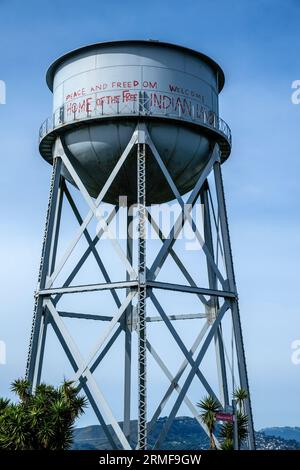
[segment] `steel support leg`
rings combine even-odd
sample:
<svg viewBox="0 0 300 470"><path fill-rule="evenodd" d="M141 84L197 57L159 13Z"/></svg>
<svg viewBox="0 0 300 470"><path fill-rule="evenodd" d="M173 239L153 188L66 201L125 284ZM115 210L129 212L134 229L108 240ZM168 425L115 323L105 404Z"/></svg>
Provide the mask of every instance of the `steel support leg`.
<svg viewBox="0 0 300 470"><path fill-rule="evenodd" d="M231 305L232 317L237 353L239 374L241 387L246 390L248 397L245 403L245 410L248 417L249 445L250 449L255 449L255 438L252 412L249 388L247 371L244 348L238 301L236 300L231 300ZM214 165L214 173L216 190L219 210L220 222L225 261L229 287L231 291L236 292L236 285L233 262L230 239L226 207L224 190L221 169L221 165L218 160Z"/></svg>
<svg viewBox="0 0 300 470"><path fill-rule="evenodd" d="M138 220L139 227L138 250L138 279L139 283L138 288L138 355L139 373L138 396L138 449L143 450L147 449L147 410L146 357L147 353L146 332L146 299L147 295L146 282L146 217L146 175L145 171L146 161L146 149L145 144L139 136L137 147L137 182Z"/></svg>
<svg viewBox="0 0 300 470"><path fill-rule="evenodd" d="M226 408L229 404L228 384L227 380L226 367L224 350L222 336L222 326L220 325L215 336L215 345L219 384L220 396L222 404ZM208 192L208 183L206 182L201 193L201 202L203 206L204 234L205 241L214 261L215 261L213 240L212 233L210 210ZM217 278L215 272L211 269L211 265L207 261L208 279L210 289L217 289ZM210 297L210 305L208 308L212 309L212 313L215 314L219 309L219 303L218 298Z"/></svg>
<svg viewBox="0 0 300 470"><path fill-rule="evenodd" d="M124 375L124 408L123 427L123 431L127 439L130 441L130 431L131 409L131 379L132 357L132 330L131 326L132 322L132 301L125 311L124 320L125 344L125 352ZM133 241L132 224L133 218L131 214L128 214L128 207L127 210L127 259L131 265L133 261ZM126 280L130 281L130 277L127 271L126 276ZM129 289L126 290L127 296L129 293Z"/></svg>
<svg viewBox="0 0 300 470"><path fill-rule="evenodd" d="M56 249L55 243L55 239L58 232L59 217L57 215L59 211L58 207L61 203L60 197L61 173L61 158L55 158L53 164L53 169L51 178L49 198L46 219L45 228L40 265L38 280L38 285L37 292L45 287L46 281L52 267L53 254ZM41 369L40 361L42 357L44 345L44 330L45 326L42 320L44 313L44 305L43 298L37 294L35 299L33 319L27 363L25 376L30 382L33 389L36 384L37 374L34 372Z"/></svg>
<svg viewBox="0 0 300 470"><path fill-rule="evenodd" d="M39 346L37 354L37 358L35 371L32 383L34 388L38 385L40 384L42 373L44 355L46 340L48 325L47 311L46 310L43 316L42 315L41 330L41 337L39 342Z"/></svg>

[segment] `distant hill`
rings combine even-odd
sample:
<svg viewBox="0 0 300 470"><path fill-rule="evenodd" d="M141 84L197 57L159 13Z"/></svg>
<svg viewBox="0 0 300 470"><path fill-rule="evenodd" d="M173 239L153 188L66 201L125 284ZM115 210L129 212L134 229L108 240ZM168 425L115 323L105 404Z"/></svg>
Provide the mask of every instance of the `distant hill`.
<svg viewBox="0 0 300 470"><path fill-rule="evenodd" d="M261 432L265 434L267 436L272 436L277 437L288 440L294 440L300 443L300 427L268 427L270 428L265 428L260 431Z"/></svg>
<svg viewBox="0 0 300 470"><path fill-rule="evenodd" d="M167 450L206 449L209 447L209 441L205 433L199 425L196 420L188 417L184 417L182 418L176 418L171 427L166 440L162 448ZM98 425L75 429L74 434L74 449L94 449L103 450L111 448L108 442L102 427ZM149 447L153 446L166 420L166 418L162 418L158 420L156 425L148 437ZM135 447L137 440L137 421L135 420L131 422L131 437L130 441L132 446Z"/></svg>
<svg viewBox="0 0 300 470"><path fill-rule="evenodd" d="M195 419L188 417L179 417L174 420L162 449L169 450L187 450L208 449L209 445L208 437L199 425ZM280 450L300 450L300 428L267 428L256 433L257 449ZM73 449L80 450L107 450L111 448L102 427L97 425L80 428L75 429ZM149 444L149 449L153 446L159 434L161 429L167 418L160 418L148 438ZM136 444L137 428L137 421L132 421L130 442L134 448ZM290 434L287 431L281 435L277 434L272 434L273 430L298 430L298 439L296 439L296 434Z"/></svg>

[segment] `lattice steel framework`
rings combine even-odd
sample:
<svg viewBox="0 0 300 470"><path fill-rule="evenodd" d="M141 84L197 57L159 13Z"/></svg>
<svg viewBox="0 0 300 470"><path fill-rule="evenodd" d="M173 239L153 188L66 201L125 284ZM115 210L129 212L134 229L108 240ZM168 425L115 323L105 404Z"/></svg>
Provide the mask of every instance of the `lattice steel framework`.
<svg viewBox="0 0 300 470"><path fill-rule="evenodd" d="M249 417L249 448L255 448L254 432L236 285L234 273L220 161L220 150L217 143L213 147L208 160L194 188L185 201L180 194L162 158L150 137L145 124L139 123L131 139L97 198L91 198L75 170L71 158L67 156L59 137L56 142L53 155L54 160L42 253L35 303L26 374L34 387L40 382L47 334L47 326L51 324L74 371L74 377L69 377L83 389L105 433L111 448L131 449L133 445L130 435L130 421L132 417L132 335L135 331L138 336L138 435L137 449L147 449L147 434L151 431L175 392L177 396L153 448L160 448L183 402L202 427L208 432L199 415L199 411L188 395L191 384L196 377L206 392L217 399L225 411L230 406L229 375L232 374L232 386L239 385L249 393L244 407ZM137 214L138 220L137 269L133 262L135 246L129 232L125 253L109 227L120 207L115 206L105 220L99 216L99 208L125 161L135 151L137 166ZM124 333L124 406L123 425L119 424L93 374L121 333ZM147 161L150 157L155 159L180 207L180 214L167 236L146 206L147 190L146 186ZM116 306L115 315L109 316L60 311L59 302L63 296L95 291L110 291ZM190 227L200 245L205 258L208 281L208 287L199 286L174 248L178 235L187 223ZM146 335L147 322L162 321L185 358L174 375ZM107 324L87 358L84 358L63 320L64 317L103 321ZM147 353L151 356L170 384L151 417L147 417ZM203 313L185 313L172 315L164 309L156 294L160 291L171 291L196 297L204 309ZM104 233L109 238L119 261L126 271L126 279L113 283L96 247ZM57 254L63 200L67 200L79 225L74 238L59 260ZM91 253L95 259L105 282L96 284L72 285L73 281ZM201 319L204 323L191 347L187 346L174 326L174 321ZM83 236L89 245L76 265L72 267L63 285L55 286L55 282L79 241ZM218 393L202 372L201 366L211 344L215 348L219 388ZM68 170L89 208L86 218L82 217L61 173L62 165ZM185 284L158 281L159 274L169 256L175 262L177 267L186 280ZM153 228L162 244L151 266L146 264L146 223ZM238 377L234 379L234 364L226 347L222 325L226 313L233 327L231 343L237 361ZM193 215L193 209L197 204L202 204L204 229L202 236ZM88 227L93 218L101 222L101 229L94 238L89 234ZM160 316L146 316L147 302L151 302ZM208 182L210 173L213 177L214 197ZM131 228L133 216L127 213L127 227ZM219 264L222 260L225 275L221 273ZM122 300L118 290L123 290L126 294Z"/></svg>

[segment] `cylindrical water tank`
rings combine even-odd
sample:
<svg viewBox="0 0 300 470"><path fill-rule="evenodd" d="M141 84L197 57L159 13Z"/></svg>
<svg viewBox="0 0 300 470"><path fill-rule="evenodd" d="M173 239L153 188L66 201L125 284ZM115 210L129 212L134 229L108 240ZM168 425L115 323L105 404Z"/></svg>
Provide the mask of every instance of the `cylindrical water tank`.
<svg viewBox="0 0 300 470"><path fill-rule="evenodd" d="M59 134L66 152L91 196L96 197L99 193L129 141L138 122L146 123L151 138L181 194L185 193L192 189L208 159L212 147L217 141L220 145L222 160L226 159L230 153L231 141L230 129L218 114L218 95L224 84L224 73L213 60L201 53L176 45L154 41L131 40L95 44L72 51L55 61L48 70L47 77L48 86L53 92L53 115L40 128L40 153L50 163L53 157L53 143ZM132 152L120 170L105 198L106 202L117 203L120 195L126 195L131 203L136 201L136 157ZM148 154L146 162L147 174L147 204L162 203L175 197L152 155ZM64 177L73 183L71 176L64 167Z"/></svg>

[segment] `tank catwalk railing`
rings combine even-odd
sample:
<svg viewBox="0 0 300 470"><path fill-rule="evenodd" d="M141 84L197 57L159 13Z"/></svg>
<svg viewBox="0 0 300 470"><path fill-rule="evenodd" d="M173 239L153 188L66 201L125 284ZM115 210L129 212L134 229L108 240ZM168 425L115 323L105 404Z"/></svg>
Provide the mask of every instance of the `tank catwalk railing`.
<svg viewBox="0 0 300 470"><path fill-rule="evenodd" d="M131 93L131 90L122 91L122 96L103 96L87 95L76 100L68 101L62 106L56 109L52 116L44 121L40 128L39 135L40 141L48 134L54 130L64 125L86 120L98 118L106 118L120 116L128 117L133 116L150 116L160 118L171 118L204 126L221 134L231 143L231 131L227 123L223 120L214 112L205 107L203 104L189 101L179 95L174 97L170 94L159 95L159 97L153 93L139 92Z"/></svg>

